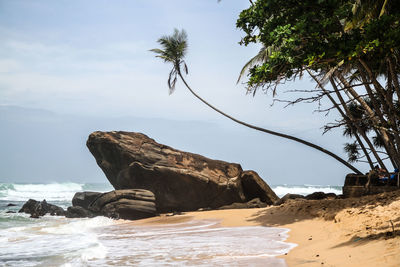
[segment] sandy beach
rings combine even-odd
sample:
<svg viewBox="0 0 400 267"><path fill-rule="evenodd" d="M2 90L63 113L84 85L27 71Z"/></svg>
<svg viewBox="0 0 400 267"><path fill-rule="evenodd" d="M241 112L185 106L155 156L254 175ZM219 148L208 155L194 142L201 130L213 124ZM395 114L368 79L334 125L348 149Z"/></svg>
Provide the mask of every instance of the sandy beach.
<svg viewBox="0 0 400 267"><path fill-rule="evenodd" d="M258 209L215 210L209 211L188 212L179 215L165 214L161 216L133 222L140 225L152 224L175 223L191 220L215 219L221 221L221 225L229 227L255 225L281 227L290 229L288 241L298 245L287 254L282 256L290 266L400 266L400 191L359 198L314 200L291 200L282 205Z"/></svg>

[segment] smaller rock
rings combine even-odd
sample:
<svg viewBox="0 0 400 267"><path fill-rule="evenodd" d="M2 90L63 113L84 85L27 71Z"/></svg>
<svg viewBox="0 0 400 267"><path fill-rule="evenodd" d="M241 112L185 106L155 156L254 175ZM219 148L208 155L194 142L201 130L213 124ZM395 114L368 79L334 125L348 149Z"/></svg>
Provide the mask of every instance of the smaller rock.
<svg viewBox="0 0 400 267"><path fill-rule="evenodd" d="M17 213L14 211L8 211L5 213Z"/></svg>
<svg viewBox="0 0 400 267"><path fill-rule="evenodd" d="M81 207L85 209L88 209L89 205L93 202L100 196L102 195L102 193L96 192L85 191L85 192L76 192L72 200L72 205Z"/></svg>
<svg viewBox="0 0 400 267"><path fill-rule="evenodd" d="M272 204L280 198L275 194L275 193L269 186L256 172L252 171L244 171L241 175L241 180L243 191L245 195L247 200L252 200L256 198L260 199L264 203L271 205Z"/></svg>
<svg viewBox="0 0 400 267"><path fill-rule="evenodd" d="M324 199L330 197L336 198L336 194L332 193L317 192L313 192L315 193L310 194L305 197L308 200L319 200Z"/></svg>
<svg viewBox="0 0 400 267"><path fill-rule="evenodd" d="M291 194L289 193L287 194L280 199L274 202L274 205L278 206L286 202L287 200L292 199L302 199L306 198L302 195L298 194Z"/></svg>
<svg viewBox="0 0 400 267"><path fill-rule="evenodd" d="M267 207L268 205L267 203L263 202L258 198L255 198L248 202L244 203L233 203L230 205L226 205L219 208L217 209L241 209L256 208L260 208Z"/></svg>
<svg viewBox="0 0 400 267"><path fill-rule="evenodd" d="M8 206L6 207L18 206L16 204L10 203L6 205Z"/></svg>
<svg viewBox="0 0 400 267"><path fill-rule="evenodd" d="M141 189L125 189L123 190L116 190L102 194L94 201L89 206L89 210L96 214L100 214L110 218L134 220L157 216L157 213L155 201L156 201L154 194L150 191Z"/></svg>
<svg viewBox="0 0 400 267"><path fill-rule="evenodd" d="M66 212L65 215L68 218L92 218L96 216L96 214L82 207L78 206L71 206L73 207L68 207Z"/></svg>
<svg viewBox="0 0 400 267"><path fill-rule="evenodd" d="M62 208L52 204L47 203L45 199L41 202L31 199L29 199L22 207L18 212L22 212L30 214L32 218L40 218L38 217L43 216L46 214L61 216L65 215L65 211Z"/></svg>

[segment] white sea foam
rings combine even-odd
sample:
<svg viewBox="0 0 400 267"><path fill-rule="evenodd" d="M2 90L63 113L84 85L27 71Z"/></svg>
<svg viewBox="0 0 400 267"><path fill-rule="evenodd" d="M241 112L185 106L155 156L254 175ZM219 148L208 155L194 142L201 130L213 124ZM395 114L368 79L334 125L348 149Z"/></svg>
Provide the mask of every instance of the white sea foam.
<svg viewBox="0 0 400 267"><path fill-rule="evenodd" d="M136 226L123 220L113 220L103 217L76 219L70 219L61 217L45 216L39 219L31 219L28 214L6 214L7 207L3 205L4 211L0 215L4 220L0 226L0 262L10 266L106 266L111 264L115 266L157 266L161 265L176 266L230 266L286 266L283 259L274 258L289 251L296 245L284 242L287 237L287 230L275 228L257 226L253 227L221 227L217 220L191 221L168 225L156 225L149 227ZM93 190L93 191L110 190L105 186L91 187L87 185L76 183L30 184L0 184L0 198L5 204L9 201L25 201L30 197L38 200L45 199L49 201L70 201L76 191ZM340 193L338 187L304 185L306 186L289 186L281 185L272 187L280 197L287 193L294 193L307 194L317 191Z"/></svg>
<svg viewBox="0 0 400 267"><path fill-rule="evenodd" d="M273 186L271 187L274 192L280 197L281 197L288 193L293 194L307 195L312 193L315 192L334 193L338 195L338 194L342 194L341 188L338 186L332 186L310 185L279 185L277 186Z"/></svg>
<svg viewBox="0 0 400 267"><path fill-rule="evenodd" d="M40 184L36 184L0 183L0 200L7 201L25 201L31 198L37 200L57 201L61 202L66 201L70 202L75 193L79 191L90 191L103 192L112 190L112 186L109 184L88 184L74 183L70 182L68 183L58 183Z"/></svg>
<svg viewBox="0 0 400 267"><path fill-rule="evenodd" d="M82 251L81 258L82 261L85 262L96 259L103 259L106 257L107 251L106 247L103 244L99 243L99 244L93 247L88 248Z"/></svg>
<svg viewBox="0 0 400 267"><path fill-rule="evenodd" d="M80 219L70 219L58 217L45 216L31 224L23 227L15 227L4 229L0 229L0 236L4 242L0 242L0 262L4 263L8 266L20 266L21 261L27 261L25 265L41 266L58 266L70 263L74 266L86 266L86 262L95 259L101 259L105 257L107 253L107 249L98 241L98 234L95 229L125 222L123 221L116 221L103 217ZM14 262L15 258L19 261Z"/></svg>
<svg viewBox="0 0 400 267"><path fill-rule="evenodd" d="M30 198L40 200L46 199L48 201L70 201L75 193L83 190L83 184L73 183L52 183L48 184L0 184L0 200L15 201L25 201Z"/></svg>
<svg viewBox="0 0 400 267"><path fill-rule="evenodd" d="M42 228L41 231L46 233L55 234L75 234L86 233L89 229L107 226L115 224L118 224L118 221L108 218L100 216L93 218L87 218L77 219L73 220L64 218L60 219L62 221L58 225L52 226L47 226ZM122 220L119 221L120 223Z"/></svg>
<svg viewBox="0 0 400 267"><path fill-rule="evenodd" d="M175 266L249 266L286 266L283 260L273 257L286 253L295 245L284 242L287 237L287 230L283 229L257 226L251 227L221 227L216 220L192 221L169 225L137 226L122 220L113 220L102 217L79 219L70 219L58 217L45 216L24 227L16 227L5 229L0 229L0 236L5 238L0 244L0 261L9 266L19 266L22 260L26 266L32 265L49 266L107 266L111 263L116 266L158 266L162 265Z"/></svg>

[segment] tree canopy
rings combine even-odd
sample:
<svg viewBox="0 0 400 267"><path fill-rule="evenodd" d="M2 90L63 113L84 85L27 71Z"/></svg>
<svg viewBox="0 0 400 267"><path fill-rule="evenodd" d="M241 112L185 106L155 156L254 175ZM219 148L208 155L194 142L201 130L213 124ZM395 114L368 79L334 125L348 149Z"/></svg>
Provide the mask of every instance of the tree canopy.
<svg viewBox="0 0 400 267"><path fill-rule="evenodd" d="M265 91L273 90L274 96L278 91L278 86L281 82L294 79L307 73L316 81L317 88L308 92L308 96L297 99L289 104L305 101L318 101L322 98L327 98L333 105L325 110L336 109L342 118L324 127L327 130L341 126L345 135L355 139L352 143L346 144L345 149L349 156L349 161L366 161L371 166L377 162L385 169L385 158L395 167L400 167L400 140L399 136L400 118L400 88L399 84L400 62L400 2L393 0L368 1L364 0L306 0L302 1L284 0L259 0L253 2L249 8L242 11L237 21L237 25L245 34L241 41L242 46L257 42L263 46L259 55L255 56L246 66L248 70L247 91L255 93L259 88Z"/></svg>

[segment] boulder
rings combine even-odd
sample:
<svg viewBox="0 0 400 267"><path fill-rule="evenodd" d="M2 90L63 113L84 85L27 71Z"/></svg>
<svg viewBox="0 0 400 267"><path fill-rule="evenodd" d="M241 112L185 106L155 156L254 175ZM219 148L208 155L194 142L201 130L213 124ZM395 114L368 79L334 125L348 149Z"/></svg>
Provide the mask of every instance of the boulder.
<svg viewBox="0 0 400 267"><path fill-rule="evenodd" d="M47 203L45 199L42 202L31 199L29 199L22 207L18 212L22 212L30 214L32 218L40 218L38 217L43 216L46 214L61 216L65 215L65 213L64 209L55 205Z"/></svg>
<svg viewBox="0 0 400 267"><path fill-rule="evenodd" d="M98 215L80 206L71 206L73 207L68 207L66 213L65 212L65 217L70 218L91 218L96 216Z"/></svg>
<svg viewBox="0 0 400 267"><path fill-rule="evenodd" d="M247 200L249 200L257 198L261 201L269 205L273 204L276 201L280 199L275 193L269 186L268 184L264 182L260 176L254 171L245 171L240 175L243 191L245 196Z"/></svg>
<svg viewBox="0 0 400 267"><path fill-rule="evenodd" d="M324 199L329 197L330 198L336 198L336 194L332 193L316 192L313 193L306 196L304 197L308 200L319 200Z"/></svg>
<svg viewBox="0 0 400 267"><path fill-rule="evenodd" d="M12 203L8 203L7 206L8 207L17 206L17 205Z"/></svg>
<svg viewBox="0 0 400 267"><path fill-rule="evenodd" d="M280 205L286 202L290 199L302 199L306 198L302 195L298 194L292 194L288 193L281 198L274 202L274 205Z"/></svg>
<svg viewBox="0 0 400 267"><path fill-rule="evenodd" d="M103 193L96 192L92 192L87 191L83 192L76 192L72 200L72 204L75 208L77 206L86 209L88 209L89 205L97 198Z"/></svg>
<svg viewBox="0 0 400 267"><path fill-rule="evenodd" d="M106 193L102 194L93 202L89 206L89 210L94 213L103 215L107 217L119 219L126 219L133 220L151 217L157 215L157 213L155 201L155 197L153 193L149 191L141 189L126 189L124 190L116 190Z"/></svg>
<svg viewBox="0 0 400 267"><path fill-rule="evenodd" d="M213 209L234 203L242 203L258 197L267 203L273 203L277 197L264 181L254 172L244 172L239 164L210 159L196 154L180 151L158 143L141 133L123 132L94 132L89 137L87 143L88 148L95 158L97 163L115 189L144 189L155 193L157 212L189 211L209 207Z"/></svg>

